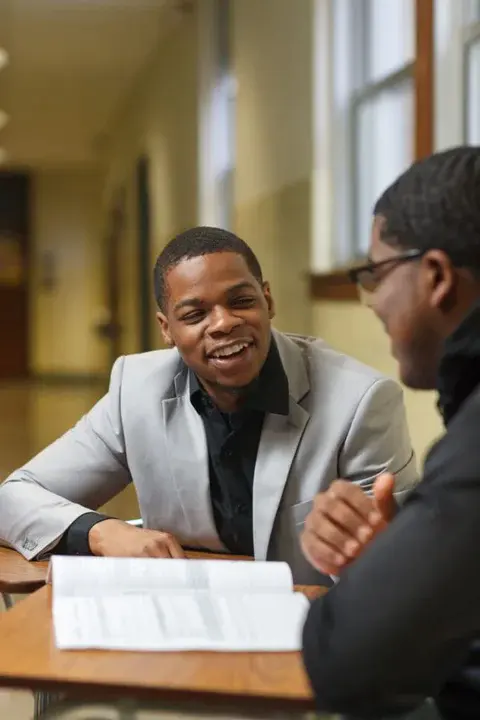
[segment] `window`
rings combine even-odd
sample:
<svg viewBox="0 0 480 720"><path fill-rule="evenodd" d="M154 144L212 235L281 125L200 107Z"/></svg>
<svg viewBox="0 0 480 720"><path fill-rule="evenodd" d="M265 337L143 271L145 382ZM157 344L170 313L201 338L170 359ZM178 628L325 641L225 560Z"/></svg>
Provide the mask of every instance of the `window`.
<svg viewBox="0 0 480 720"><path fill-rule="evenodd" d="M469 144L480 144L480 2L471 2L466 15L466 25L464 31L463 59L464 67L464 141Z"/></svg>
<svg viewBox="0 0 480 720"><path fill-rule="evenodd" d="M336 149L340 144L347 148L335 170L334 224L337 229L334 251L335 264L346 264L366 254L369 245L373 204L378 196L414 159L414 70L415 48L415 0L333 0L333 56L334 92L337 118L336 127L343 128L344 138L337 136Z"/></svg>
<svg viewBox="0 0 480 720"><path fill-rule="evenodd" d="M236 85L232 70L231 29L231 0L203 0L199 7L200 19L199 63L200 111L200 150L199 207L200 223L232 229L234 219L235 119Z"/></svg>

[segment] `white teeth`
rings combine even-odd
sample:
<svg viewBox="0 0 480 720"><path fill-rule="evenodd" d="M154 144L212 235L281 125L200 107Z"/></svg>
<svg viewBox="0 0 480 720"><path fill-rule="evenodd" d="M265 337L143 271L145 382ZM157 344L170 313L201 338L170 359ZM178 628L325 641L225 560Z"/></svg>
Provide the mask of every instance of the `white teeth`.
<svg viewBox="0 0 480 720"><path fill-rule="evenodd" d="M237 353L249 346L248 343L239 343L237 344L228 346L220 349L214 353L213 357L227 357Z"/></svg>

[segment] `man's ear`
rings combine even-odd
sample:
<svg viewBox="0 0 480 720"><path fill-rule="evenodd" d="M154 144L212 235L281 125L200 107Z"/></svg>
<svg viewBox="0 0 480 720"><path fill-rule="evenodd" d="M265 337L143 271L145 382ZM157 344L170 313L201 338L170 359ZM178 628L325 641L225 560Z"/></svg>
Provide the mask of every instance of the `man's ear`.
<svg viewBox="0 0 480 720"><path fill-rule="evenodd" d="M175 344L170 333L169 324L167 318L163 313L159 311L156 315L156 318L160 326L161 331L163 339L166 345L171 348L175 346Z"/></svg>
<svg viewBox="0 0 480 720"><path fill-rule="evenodd" d="M446 310L450 310L456 299L457 283L457 274L450 259L442 250L432 250L427 253L422 260L422 264L429 287L431 302L434 306Z"/></svg>
<svg viewBox="0 0 480 720"><path fill-rule="evenodd" d="M269 314L269 318L272 319L275 317L275 304L271 292L270 286L268 282L269 281L265 281L262 287L264 296L266 300Z"/></svg>

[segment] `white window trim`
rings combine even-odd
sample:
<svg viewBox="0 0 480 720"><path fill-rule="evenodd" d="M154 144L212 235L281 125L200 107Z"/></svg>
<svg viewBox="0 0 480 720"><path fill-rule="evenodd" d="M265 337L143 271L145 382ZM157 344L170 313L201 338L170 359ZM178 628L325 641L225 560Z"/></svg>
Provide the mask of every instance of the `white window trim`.
<svg viewBox="0 0 480 720"><path fill-rule="evenodd" d="M435 0L434 15L434 41L435 45L434 76L434 150L440 151L464 142L465 89L463 63L464 52L465 4L457 0Z"/></svg>
<svg viewBox="0 0 480 720"><path fill-rule="evenodd" d="M218 95L218 73L219 65L217 51L218 45L216 0L203 0L198 5L198 42L197 63L198 73L197 77L198 91L198 185L197 208L198 224L222 227L225 223L221 197L219 190L217 159L218 155L218 132L215 125L218 119L215 101ZM232 81L231 92L235 92Z"/></svg>

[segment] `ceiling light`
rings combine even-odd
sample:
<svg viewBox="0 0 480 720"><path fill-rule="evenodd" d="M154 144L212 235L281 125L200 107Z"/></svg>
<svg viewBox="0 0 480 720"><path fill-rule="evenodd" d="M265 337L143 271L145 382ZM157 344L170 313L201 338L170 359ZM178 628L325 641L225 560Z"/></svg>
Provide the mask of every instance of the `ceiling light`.
<svg viewBox="0 0 480 720"><path fill-rule="evenodd" d="M0 70L4 68L8 65L9 61L9 55L7 51L3 48L0 47Z"/></svg>
<svg viewBox="0 0 480 720"><path fill-rule="evenodd" d="M9 120L10 119L8 114L4 111L0 109L0 130L1 130L8 124Z"/></svg>

